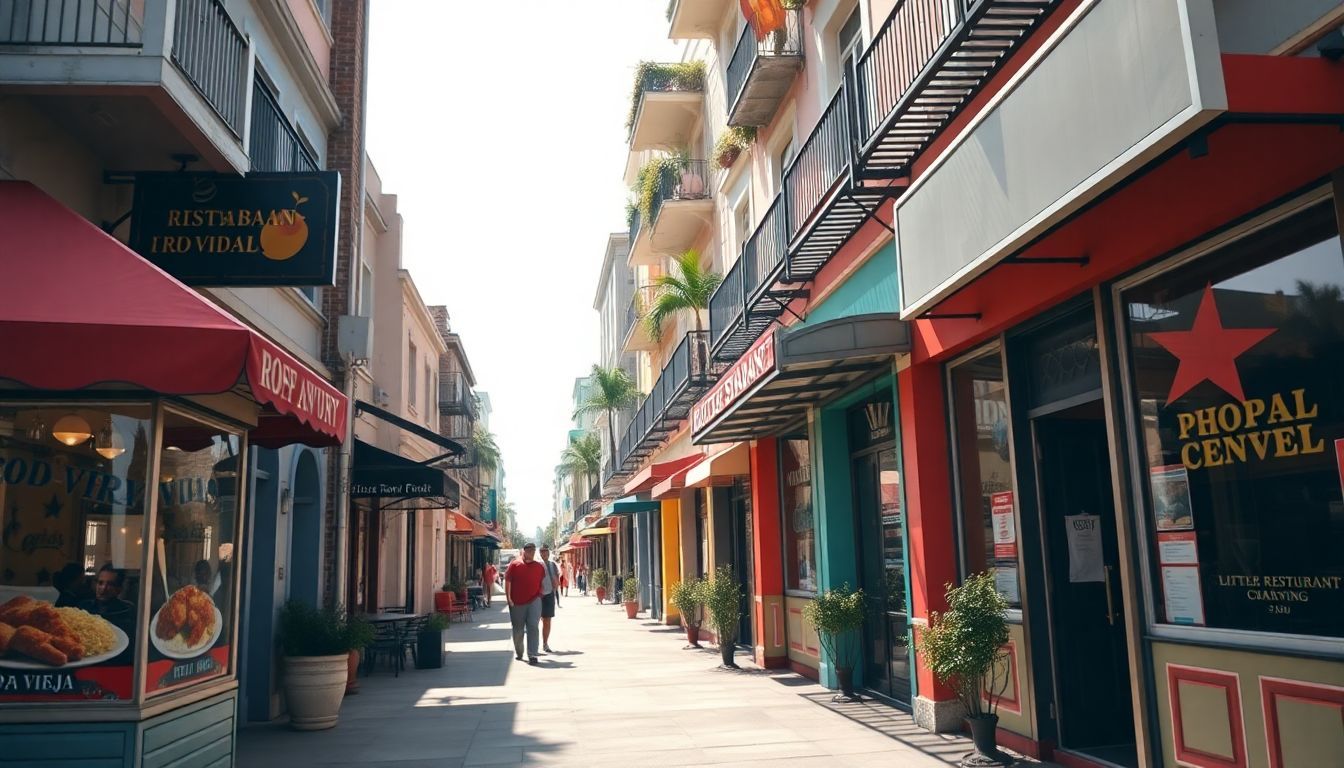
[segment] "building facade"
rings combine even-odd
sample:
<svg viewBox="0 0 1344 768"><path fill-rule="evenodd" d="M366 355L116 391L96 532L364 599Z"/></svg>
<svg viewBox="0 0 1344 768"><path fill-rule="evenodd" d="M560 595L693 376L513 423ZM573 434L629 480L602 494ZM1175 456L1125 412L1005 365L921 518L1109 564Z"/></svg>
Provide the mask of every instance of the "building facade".
<svg viewBox="0 0 1344 768"><path fill-rule="evenodd" d="M632 109L630 182L652 157L673 169L632 223L630 259L640 282L674 268L667 258L692 247L725 276L709 305L705 366L662 367L675 357L654 339L634 339L646 396L617 449L625 496L603 504L617 518L623 502L660 501L662 584L730 562L751 599L739 638L764 666L787 666L835 686L834 668L800 614L811 595L846 584L863 587L867 610L858 683L932 730L961 729L961 710L915 649L931 612L946 609L943 585L989 570L1009 605L1011 635L1000 676L1000 743L1068 765L1329 765L1344 748L1337 719L1344 681L1336 613L1341 563L1328 549L1341 500L1333 388L1326 380L1343 263L1338 216L1340 4L1314 1L1281 8L1207 0L920 3L809 1L758 37L733 2L678 0L670 8L671 36L688 40L686 62L704 62L701 79L670 67L640 82ZM718 141L729 126L755 129L746 147ZM696 184L697 157L721 167Z"/></svg>

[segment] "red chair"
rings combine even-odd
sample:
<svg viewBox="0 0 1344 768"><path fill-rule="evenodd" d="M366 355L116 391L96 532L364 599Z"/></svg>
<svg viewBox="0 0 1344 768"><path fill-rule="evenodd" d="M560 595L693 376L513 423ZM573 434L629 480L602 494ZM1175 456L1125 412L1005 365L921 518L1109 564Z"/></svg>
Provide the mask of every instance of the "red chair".
<svg viewBox="0 0 1344 768"><path fill-rule="evenodd" d="M469 604L459 602L456 595L451 592L438 592L434 593L435 608L436 612L448 615L450 621L458 618L473 619L473 615Z"/></svg>

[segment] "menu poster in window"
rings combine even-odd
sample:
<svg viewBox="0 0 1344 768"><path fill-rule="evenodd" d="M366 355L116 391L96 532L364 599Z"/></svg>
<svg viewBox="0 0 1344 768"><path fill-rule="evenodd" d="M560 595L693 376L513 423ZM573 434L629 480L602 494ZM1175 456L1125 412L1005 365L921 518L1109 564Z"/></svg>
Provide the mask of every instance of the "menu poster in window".
<svg viewBox="0 0 1344 768"><path fill-rule="evenodd" d="M1104 581L1104 564L1099 515L1081 514L1065 516L1065 521L1069 559L1069 581L1075 583Z"/></svg>
<svg viewBox="0 0 1344 768"><path fill-rule="evenodd" d="M1160 533L1157 535L1158 545L1159 563L1163 565L1199 565L1195 531L1189 531Z"/></svg>
<svg viewBox="0 0 1344 768"><path fill-rule="evenodd" d="M1200 626L1205 625L1204 608L1198 566L1165 566L1161 566L1162 585L1167 623Z"/></svg>
<svg viewBox="0 0 1344 768"><path fill-rule="evenodd" d="M1156 527L1157 531L1189 530L1194 527L1188 472L1184 465L1168 465L1150 468L1150 478Z"/></svg>
<svg viewBox="0 0 1344 768"><path fill-rule="evenodd" d="M1015 604L1020 603L1020 595L1018 583L1018 569L1016 565L1001 565L994 568L996 590L1001 594L1008 603Z"/></svg>
<svg viewBox="0 0 1344 768"><path fill-rule="evenodd" d="M236 438L208 434L176 450L166 450L161 457L161 471L170 479L161 490L159 502L159 527L151 591L148 661L145 687L148 692L167 690L227 674L230 660L234 532L237 521L238 448ZM166 430L165 442L172 445Z"/></svg>
<svg viewBox="0 0 1344 768"><path fill-rule="evenodd" d="M994 534L994 558L1015 559L1017 555L1016 534L1013 513L1013 493L1010 491L991 494L991 511Z"/></svg>

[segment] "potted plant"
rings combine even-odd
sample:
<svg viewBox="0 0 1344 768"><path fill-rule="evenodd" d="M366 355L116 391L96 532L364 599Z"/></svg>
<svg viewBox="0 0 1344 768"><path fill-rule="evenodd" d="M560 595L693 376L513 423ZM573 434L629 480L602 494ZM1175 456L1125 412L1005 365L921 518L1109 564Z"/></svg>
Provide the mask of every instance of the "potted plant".
<svg viewBox="0 0 1344 768"><path fill-rule="evenodd" d="M741 614L741 587L735 577L731 566L724 565L718 567L704 589L704 602L719 643L723 669L739 669L734 660L735 643Z"/></svg>
<svg viewBox="0 0 1344 768"><path fill-rule="evenodd" d="M1007 603L996 588L991 570L967 578L960 587L947 586L946 598L949 607L945 613L931 612L928 626L919 633L919 651L935 676L953 689L964 708L976 751L963 757L961 766L1012 765L1013 759L998 750L996 742L997 704L1008 683L1004 661L1004 645L1010 640L1006 617Z"/></svg>
<svg viewBox="0 0 1344 768"><path fill-rule="evenodd" d="M686 648L701 648L699 641L701 614L704 603L703 593L705 588L705 582L697 578L687 578L673 586L670 597L671 604L680 613L688 644Z"/></svg>
<svg viewBox="0 0 1344 768"><path fill-rule="evenodd" d="M625 576L622 586L622 597L626 613L628 619L635 619L639 608L639 595L640 585L638 580L634 574L630 573Z"/></svg>
<svg viewBox="0 0 1344 768"><path fill-rule="evenodd" d="M442 667L443 659L444 635L450 624L448 614L435 612L431 614L417 635L417 642L415 660L417 669L434 669Z"/></svg>
<svg viewBox="0 0 1344 768"><path fill-rule="evenodd" d="M837 702L851 702L859 700L853 689L853 671L856 660L858 644L857 632L864 624L863 590L851 590L847 583L836 589L826 590L805 605L802 610L803 618L813 624L823 648L835 666L840 692L832 698Z"/></svg>
<svg viewBox="0 0 1344 768"><path fill-rule="evenodd" d="M599 605L605 600L607 588L610 583L610 574L604 569L599 568L592 570L590 580L596 594Z"/></svg>
<svg viewBox="0 0 1344 768"><path fill-rule="evenodd" d="M362 618L347 616L342 607L319 609L302 601L290 600L282 608L279 624L280 644L284 654L284 688L292 727L299 730L319 730L333 727L336 723L348 676L350 653L366 646L372 639L371 627Z"/></svg>
<svg viewBox="0 0 1344 768"><path fill-rule="evenodd" d="M716 163L721 169L728 169L733 165L744 150L753 143L756 137L756 128L752 127L739 126L729 128L718 138L713 149L713 156Z"/></svg>
<svg viewBox="0 0 1344 768"><path fill-rule="evenodd" d="M362 615L351 615L346 620L346 631L352 648L348 653L347 679L345 692L346 696L359 693L358 671L362 657L362 650L374 641L374 632L373 625Z"/></svg>

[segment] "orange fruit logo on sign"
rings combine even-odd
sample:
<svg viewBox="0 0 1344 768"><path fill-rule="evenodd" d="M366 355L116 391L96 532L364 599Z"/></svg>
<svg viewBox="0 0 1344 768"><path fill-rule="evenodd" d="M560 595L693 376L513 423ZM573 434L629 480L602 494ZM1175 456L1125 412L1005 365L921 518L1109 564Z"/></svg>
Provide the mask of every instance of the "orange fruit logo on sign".
<svg viewBox="0 0 1344 768"><path fill-rule="evenodd" d="M291 192L294 200L294 208L279 212L272 216L272 220L262 227L260 235L261 249L266 258L279 261L287 260L299 252L306 243L308 236L308 228L305 218L296 208L309 200L295 192Z"/></svg>

